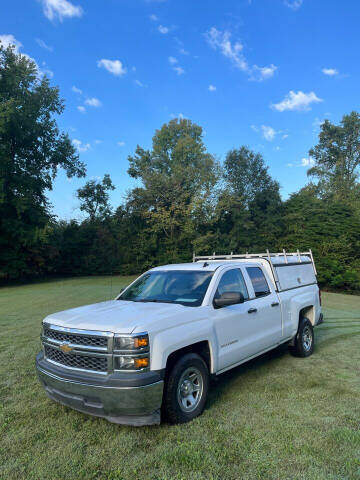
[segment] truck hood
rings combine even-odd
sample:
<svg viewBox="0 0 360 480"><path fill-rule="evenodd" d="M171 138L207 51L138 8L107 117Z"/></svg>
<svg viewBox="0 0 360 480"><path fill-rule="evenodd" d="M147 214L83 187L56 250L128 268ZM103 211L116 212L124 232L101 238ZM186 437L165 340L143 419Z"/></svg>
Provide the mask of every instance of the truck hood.
<svg viewBox="0 0 360 480"><path fill-rule="evenodd" d="M178 325L190 320L183 320L189 316L183 314L188 312L188 308L178 304L136 302L117 300L112 300L71 309L55 313L48 316L44 319L44 322L63 327L89 330L106 331L117 333L132 333L136 328L139 325L148 329L154 323L161 323L165 324L172 316Z"/></svg>

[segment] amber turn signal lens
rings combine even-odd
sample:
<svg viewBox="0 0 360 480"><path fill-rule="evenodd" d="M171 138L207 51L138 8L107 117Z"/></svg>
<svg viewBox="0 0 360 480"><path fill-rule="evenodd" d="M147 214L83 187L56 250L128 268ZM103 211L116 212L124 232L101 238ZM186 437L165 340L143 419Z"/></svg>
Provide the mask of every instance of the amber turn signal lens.
<svg viewBox="0 0 360 480"><path fill-rule="evenodd" d="M140 338L135 338L134 341L135 348L142 348L148 346L148 337L138 337Z"/></svg>
<svg viewBox="0 0 360 480"><path fill-rule="evenodd" d="M136 368L140 369L141 368L145 368L149 366L149 358L145 357L143 358L138 358L134 359L134 363Z"/></svg>

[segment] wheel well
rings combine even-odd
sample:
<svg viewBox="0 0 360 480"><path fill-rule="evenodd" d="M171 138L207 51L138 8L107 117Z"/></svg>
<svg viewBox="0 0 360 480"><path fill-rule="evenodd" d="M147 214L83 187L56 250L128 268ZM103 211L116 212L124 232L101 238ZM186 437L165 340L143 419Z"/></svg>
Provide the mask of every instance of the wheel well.
<svg viewBox="0 0 360 480"><path fill-rule="evenodd" d="M299 321L300 319L300 318L305 317L309 319L313 326L315 323L315 310L313 305L309 306L308 306L301 309L299 313Z"/></svg>
<svg viewBox="0 0 360 480"><path fill-rule="evenodd" d="M206 363L210 373L211 371L211 358L209 345L209 341L202 341L187 346L173 352L169 355L167 361L166 365L166 369L168 372L180 357L187 353L196 353L201 356Z"/></svg>

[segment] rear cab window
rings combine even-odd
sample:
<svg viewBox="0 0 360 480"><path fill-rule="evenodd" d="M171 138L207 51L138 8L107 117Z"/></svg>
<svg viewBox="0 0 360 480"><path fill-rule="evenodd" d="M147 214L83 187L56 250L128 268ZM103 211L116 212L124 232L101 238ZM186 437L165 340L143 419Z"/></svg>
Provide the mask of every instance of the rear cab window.
<svg viewBox="0 0 360 480"><path fill-rule="evenodd" d="M257 298L268 295L270 292L269 286L262 270L258 267L247 267L246 269L252 283L254 289L255 295L256 299Z"/></svg>

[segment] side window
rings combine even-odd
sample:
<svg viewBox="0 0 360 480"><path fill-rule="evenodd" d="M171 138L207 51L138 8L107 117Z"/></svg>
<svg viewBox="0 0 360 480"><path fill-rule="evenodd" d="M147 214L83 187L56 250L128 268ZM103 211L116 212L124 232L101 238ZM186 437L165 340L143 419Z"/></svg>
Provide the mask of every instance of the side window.
<svg viewBox="0 0 360 480"><path fill-rule="evenodd" d="M255 297L260 297L266 295L270 293L270 290L268 284L264 275L262 271L259 267L247 267L247 272L251 280L255 293Z"/></svg>
<svg viewBox="0 0 360 480"><path fill-rule="evenodd" d="M219 282L218 287L215 294L216 299L224 293L229 292L240 292L243 296L246 301L249 297L245 281L241 272L239 269L233 269L224 273Z"/></svg>

